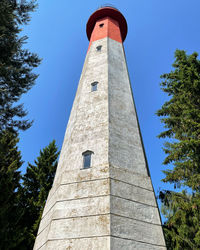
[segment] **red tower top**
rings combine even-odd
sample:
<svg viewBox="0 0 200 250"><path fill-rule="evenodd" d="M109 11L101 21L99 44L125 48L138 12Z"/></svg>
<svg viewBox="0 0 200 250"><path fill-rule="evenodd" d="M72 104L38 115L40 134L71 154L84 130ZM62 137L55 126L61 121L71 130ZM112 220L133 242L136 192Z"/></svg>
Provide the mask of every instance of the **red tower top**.
<svg viewBox="0 0 200 250"><path fill-rule="evenodd" d="M88 40L89 38L90 44L94 41L105 37L109 37L119 42L123 42L125 40L127 33L127 24L126 20L122 14L115 8L111 7L102 7L95 11L90 17L87 23L86 29Z"/></svg>

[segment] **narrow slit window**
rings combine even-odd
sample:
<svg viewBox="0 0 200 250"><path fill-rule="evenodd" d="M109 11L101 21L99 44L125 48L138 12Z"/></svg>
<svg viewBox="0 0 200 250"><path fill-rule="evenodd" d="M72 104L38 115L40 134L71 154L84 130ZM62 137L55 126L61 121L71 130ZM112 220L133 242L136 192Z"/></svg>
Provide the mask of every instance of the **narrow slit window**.
<svg viewBox="0 0 200 250"><path fill-rule="evenodd" d="M104 23L100 23L102 24L99 24L99 26L101 29L104 25Z"/></svg>
<svg viewBox="0 0 200 250"><path fill-rule="evenodd" d="M83 169L86 169L91 167L91 156L93 152L91 151L87 151L82 154L83 156Z"/></svg>
<svg viewBox="0 0 200 250"><path fill-rule="evenodd" d="M92 93L93 91L97 91L97 88L98 82L93 82L91 85L91 89Z"/></svg>
<svg viewBox="0 0 200 250"><path fill-rule="evenodd" d="M102 47L102 45L100 45L96 47L97 52L98 51L101 51Z"/></svg>

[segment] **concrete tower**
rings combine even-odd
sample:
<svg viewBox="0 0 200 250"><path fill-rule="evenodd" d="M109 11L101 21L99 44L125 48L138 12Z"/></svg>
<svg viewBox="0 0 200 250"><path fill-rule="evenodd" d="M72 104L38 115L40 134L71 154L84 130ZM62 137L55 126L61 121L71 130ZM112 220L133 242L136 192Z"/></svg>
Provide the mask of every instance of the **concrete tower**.
<svg viewBox="0 0 200 250"><path fill-rule="evenodd" d="M161 224L159 213L149 173L141 138L126 62L123 45L127 32L127 26L125 18L117 9L109 7L103 7L94 12L90 17L87 24L87 35L90 42L83 69L68 124L52 189L50 190L43 214L33 250L65 250L69 249L78 250L129 250L136 249L145 250L149 249L162 250L166 249Z"/></svg>

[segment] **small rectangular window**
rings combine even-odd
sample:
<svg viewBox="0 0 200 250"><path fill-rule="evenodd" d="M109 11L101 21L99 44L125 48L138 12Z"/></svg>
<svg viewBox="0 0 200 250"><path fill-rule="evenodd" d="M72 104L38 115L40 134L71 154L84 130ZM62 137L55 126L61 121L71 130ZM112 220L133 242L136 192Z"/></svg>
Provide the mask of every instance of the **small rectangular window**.
<svg viewBox="0 0 200 250"><path fill-rule="evenodd" d="M91 85L91 89L92 93L93 91L97 91L97 88L98 82L93 82Z"/></svg>
<svg viewBox="0 0 200 250"><path fill-rule="evenodd" d="M83 169L86 169L91 167L91 155L95 153L89 150L88 150L82 153L83 157Z"/></svg>
<svg viewBox="0 0 200 250"><path fill-rule="evenodd" d="M96 47L97 52L98 51L101 51L102 45L100 45Z"/></svg>
<svg viewBox="0 0 200 250"><path fill-rule="evenodd" d="M104 23L101 23L99 26L101 29L104 25Z"/></svg>
<svg viewBox="0 0 200 250"><path fill-rule="evenodd" d="M84 161L83 168L90 168L91 162L91 154L85 154L84 157Z"/></svg>

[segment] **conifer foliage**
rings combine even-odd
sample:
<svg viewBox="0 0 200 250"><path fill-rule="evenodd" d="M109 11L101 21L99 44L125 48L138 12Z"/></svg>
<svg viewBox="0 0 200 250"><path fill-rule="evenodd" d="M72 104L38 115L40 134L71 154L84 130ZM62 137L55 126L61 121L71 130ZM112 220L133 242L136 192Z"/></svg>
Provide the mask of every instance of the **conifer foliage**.
<svg viewBox="0 0 200 250"><path fill-rule="evenodd" d="M163 91L167 93L170 98L161 108L157 113L158 116L162 117L162 121L166 130L159 135L160 138L169 138L165 144L164 151L167 155L164 161L164 165L169 165L171 168L164 171L165 175L163 182L174 184L174 188L181 188L182 192L177 192L168 190L160 192L160 198L163 203L163 212L167 220L164 226L164 230L167 242L168 249L200 249L200 63L197 52L187 56L186 51L177 50L175 53L175 61L173 65L173 69L170 73L164 74L160 77L164 79L161 84Z"/></svg>
<svg viewBox="0 0 200 250"><path fill-rule="evenodd" d="M29 164L26 173L23 178L19 170L22 165L21 154L17 147L18 139L18 130L27 130L33 123L23 118L28 114L21 103L19 104L20 99L23 94L28 92L34 84L37 76L32 70L40 64L40 60L37 55L24 48L28 36L20 36L22 26L27 24L30 20L30 12L34 11L36 7L36 0L1 0L0 3L0 250L7 250L16 249L25 250L32 249L45 201L52 184L57 165L58 152L54 141L41 151L34 165Z"/></svg>
<svg viewBox="0 0 200 250"><path fill-rule="evenodd" d="M23 215L23 209L19 202L20 188L20 181L21 177L19 169L23 163L21 159L21 154L17 147L18 139L17 134L10 131L5 131L0 134L0 249L5 250L10 249L14 249L19 243L22 240L23 230L19 223L20 220Z"/></svg>
<svg viewBox="0 0 200 250"><path fill-rule="evenodd" d="M26 233L27 235L22 245L26 245L26 249L32 249L34 242L38 229L42 214L43 210L49 191L52 186L53 181L57 166L57 161L59 153L56 145L54 139L50 144L41 151L40 150L40 154L35 161L33 165L29 163L25 174L23 178L23 201L25 209L25 214L23 218L24 227L27 227Z"/></svg>
<svg viewBox="0 0 200 250"><path fill-rule="evenodd" d="M24 130L30 127L31 123L27 120L22 120L22 118L26 116L27 113L22 104L15 104L20 100L21 96L25 93L34 85L37 75L32 72L33 68L39 66L40 60L36 54L32 53L28 50L23 48L23 46L27 40L27 36L20 36L21 29L21 25L29 23L30 17L30 12L36 8L35 1L29 1L23 0L24 1L13 0L1 0L0 3L0 131L10 128L17 130L20 129Z"/></svg>

